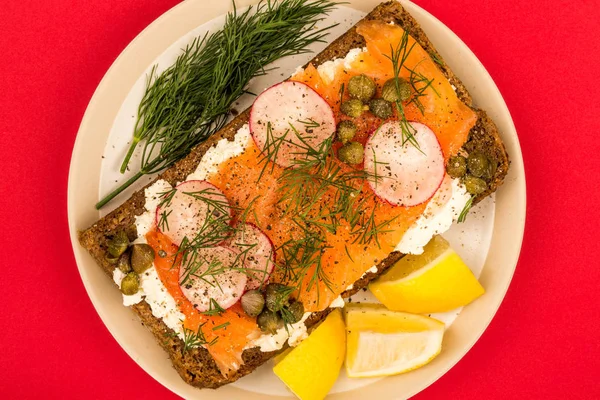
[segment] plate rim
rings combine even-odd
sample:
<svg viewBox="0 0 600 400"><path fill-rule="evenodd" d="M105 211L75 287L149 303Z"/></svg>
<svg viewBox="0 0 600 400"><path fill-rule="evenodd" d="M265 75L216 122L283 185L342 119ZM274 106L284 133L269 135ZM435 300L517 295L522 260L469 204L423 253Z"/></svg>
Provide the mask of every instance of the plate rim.
<svg viewBox="0 0 600 400"><path fill-rule="evenodd" d="M179 3L161 15L140 32L123 50L107 70L97 87L87 106L79 127L72 151L68 177L67 208L69 231L76 264L87 294L103 323L121 347L143 370L168 389L181 396L185 396L184 391L166 381L157 373L146 367L143 361L135 357L132 350L122 343L118 334L111 329L112 324L108 322L109 317L99 305L100 300L91 289L88 273L83 266L84 260L82 255L85 251L78 243L78 230L74 213L76 198L73 187L79 154L84 146L84 133L88 127L91 116L98 108L98 104L104 92L109 89L111 81L127 61L131 59L136 46L147 39L172 17L202 0L192 0ZM439 369L427 383L401 395L410 397L430 386L462 359L486 331L504 299L514 275L521 251L525 229L527 194L525 173L521 148L513 119L503 97L492 78L481 62L465 43L447 26L421 7L409 1L400 1L412 13L417 10L423 17L428 18L460 45L477 64L483 73L485 79L490 81L501 101L499 105L501 113L507 115L511 131L504 134L515 134L510 138L516 142L511 151L511 170L517 173L516 181L518 196L518 205L517 228L513 233L518 244L510 263L510 276L501 289L502 294L497 302L492 306L493 311L487 314L482 329L472 336L459 355ZM246 0L239 3L253 4L257 0ZM353 4L345 4L345 6L361 9ZM157 53L161 54L169 47L169 44ZM333 394L334 398L349 392ZM181 381L184 385L189 386L185 382ZM209 18L201 24L213 18ZM195 389L199 393L203 393Z"/></svg>

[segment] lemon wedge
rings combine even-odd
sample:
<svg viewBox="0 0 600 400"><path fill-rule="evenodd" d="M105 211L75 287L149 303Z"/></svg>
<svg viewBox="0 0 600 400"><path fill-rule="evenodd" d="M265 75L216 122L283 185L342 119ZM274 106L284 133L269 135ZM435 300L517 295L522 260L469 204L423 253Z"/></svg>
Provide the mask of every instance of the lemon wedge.
<svg viewBox="0 0 600 400"><path fill-rule="evenodd" d="M276 363L273 371L296 396L303 400L315 400L324 398L336 381L345 358L346 344L346 332L342 314L339 309L335 309L327 317L308 337Z"/></svg>
<svg viewBox="0 0 600 400"><path fill-rule="evenodd" d="M346 308L347 340L347 350L346 367L348 376L353 378L376 377L394 375L410 371L420 367L428 363L440 353L445 326L442 322L425 316L387 310L384 306L372 304L348 304Z"/></svg>
<svg viewBox="0 0 600 400"><path fill-rule="evenodd" d="M424 247L424 253L420 255L408 255L402 258L377 280L370 284L369 288L379 301L391 310L423 314L421 313L445 312L467 304L471 302L483 294L485 290L455 251L451 249L447 241L440 236L436 236Z"/></svg>

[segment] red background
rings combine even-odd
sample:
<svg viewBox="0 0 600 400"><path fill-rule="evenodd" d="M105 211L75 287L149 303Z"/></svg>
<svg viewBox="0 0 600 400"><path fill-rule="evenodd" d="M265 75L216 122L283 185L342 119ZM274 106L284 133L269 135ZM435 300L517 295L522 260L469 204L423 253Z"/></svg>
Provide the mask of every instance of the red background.
<svg viewBox="0 0 600 400"><path fill-rule="evenodd" d="M510 289L498 313L478 343L451 371L415 398L419 399L600 398L599 291L598 233L600 198L598 189L600 90L600 5L597 1L531 0L457 0L451 1L415 0L458 34L477 55L496 81L508 104L518 131L524 155L528 189L527 224L522 254ZM98 83L115 58L138 33L162 13L177 4L178 0L4 0L0 9L0 158L2 165L0 220L2 224L1 276L0 391L10 398L170 398L175 397L138 367L114 341L92 307L77 272L68 235L66 201L69 160L80 120Z"/></svg>

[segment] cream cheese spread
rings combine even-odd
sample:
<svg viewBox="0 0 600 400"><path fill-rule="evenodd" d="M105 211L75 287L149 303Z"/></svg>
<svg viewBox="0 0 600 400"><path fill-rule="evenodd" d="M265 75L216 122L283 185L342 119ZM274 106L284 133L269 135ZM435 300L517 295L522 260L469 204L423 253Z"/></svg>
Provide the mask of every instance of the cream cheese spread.
<svg viewBox="0 0 600 400"><path fill-rule="evenodd" d="M424 212L403 236L400 242L394 249L404 254L422 254L424 246L429 242L434 235L443 233L449 229L454 221L457 220L461 212L471 196L466 190L466 188L461 184L459 179L452 179L451 188L452 193L450 198L443 206L439 207L437 202L438 197L442 195L442 191L438 190L428 204Z"/></svg>
<svg viewBox="0 0 600 400"><path fill-rule="evenodd" d="M364 47L365 48L358 48L352 49L348 52L344 58L340 58L325 62L316 68L320 76L323 80L325 84L329 84L335 79L335 74L338 70L339 66L342 65L346 69L350 69L352 61L354 61L362 52L366 52L368 48ZM302 69L296 71L301 73Z"/></svg>

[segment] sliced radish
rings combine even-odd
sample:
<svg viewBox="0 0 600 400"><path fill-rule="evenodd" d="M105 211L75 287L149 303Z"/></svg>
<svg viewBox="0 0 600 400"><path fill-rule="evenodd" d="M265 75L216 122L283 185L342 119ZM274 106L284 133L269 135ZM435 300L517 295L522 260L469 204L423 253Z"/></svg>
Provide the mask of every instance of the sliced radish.
<svg viewBox="0 0 600 400"><path fill-rule="evenodd" d="M431 198L440 186L444 177L445 172L443 155L437 138L433 131L425 125L414 122L410 123L414 129L414 136L419 145L419 149L409 142L403 143L402 127L398 121L391 121L382 125L368 140L365 147L364 164L365 170L378 179L370 179L370 184L375 193L381 198L394 205L405 206L414 206L422 203Z"/></svg>
<svg viewBox="0 0 600 400"><path fill-rule="evenodd" d="M246 286L246 290L256 289L263 285L268 279L274 267L275 257L274 247L269 237L256 226L247 222L240 227L229 241L230 246L240 252L245 262L245 265L248 270L248 280Z"/></svg>
<svg viewBox="0 0 600 400"><path fill-rule="evenodd" d="M183 239L193 240L198 233L205 230L216 221L227 224L231 221L231 208L226 197L217 187L206 181L193 180L184 182L176 186L175 191L170 199L165 199L162 207L158 207L156 214L156 226L176 244L180 246Z"/></svg>
<svg viewBox="0 0 600 400"><path fill-rule="evenodd" d="M226 309L235 304L244 292L248 280L245 272L238 270L245 268L237 252L224 246L215 247L197 250L193 259L186 262L180 269L180 286L183 293L199 312L204 312L215 308L211 301L216 302L221 308Z"/></svg>
<svg viewBox="0 0 600 400"><path fill-rule="evenodd" d="M294 166L294 160L305 158L308 146L315 149L335 132L335 121L333 111L327 102L316 92L304 83L290 81L286 81L270 87L257 97L252 107L250 115L250 130L256 144L265 153L270 154L270 159L283 167ZM292 125L298 133L294 132Z"/></svg>

